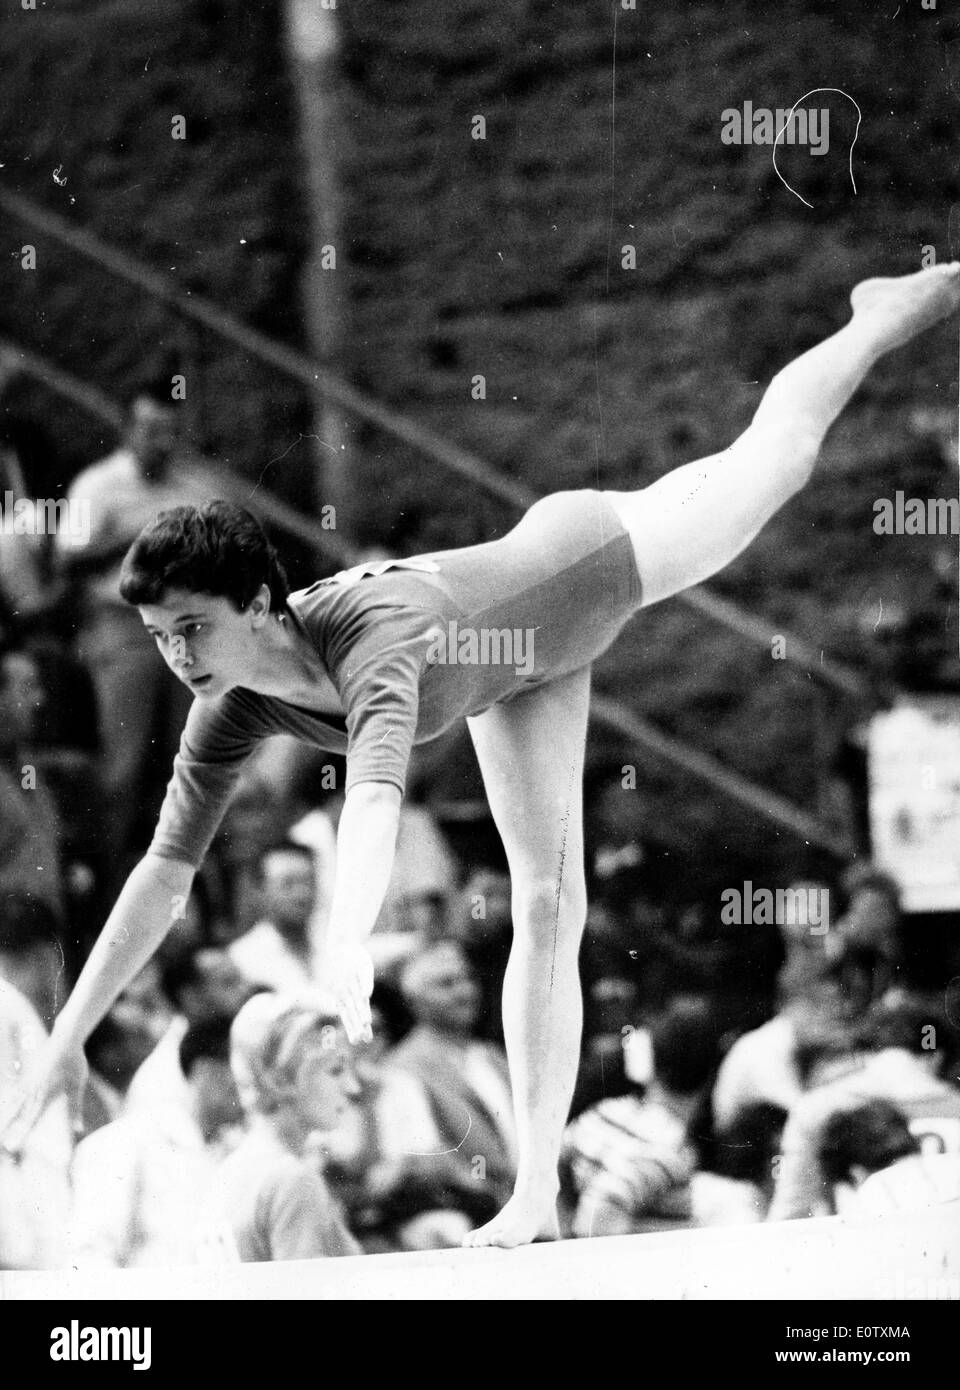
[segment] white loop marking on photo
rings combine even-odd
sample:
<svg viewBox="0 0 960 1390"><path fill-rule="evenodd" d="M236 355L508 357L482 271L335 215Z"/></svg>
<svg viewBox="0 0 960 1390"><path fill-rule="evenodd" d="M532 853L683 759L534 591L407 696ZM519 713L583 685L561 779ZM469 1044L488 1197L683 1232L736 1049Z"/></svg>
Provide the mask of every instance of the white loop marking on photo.
<svg viewBox="0 0 960 1390"><path fill-rule="evenodd" d="M794 104L783 126L776 136L773 147L772 160L774 169L784 186L807 206L813 208L811 204L790 185L785 180L777 167L776 155L778 142L792 119L794 113L799 105L809 97L819 92L836 92L844 96L852 102L857 111L857 123L849 153L849 169L851 181L855 196L858 192L853 174L852 159L853 149L858 137L860 126L862 122L862 111L855 99L842 89L829 87L813 89L802 96Z"/></svg>

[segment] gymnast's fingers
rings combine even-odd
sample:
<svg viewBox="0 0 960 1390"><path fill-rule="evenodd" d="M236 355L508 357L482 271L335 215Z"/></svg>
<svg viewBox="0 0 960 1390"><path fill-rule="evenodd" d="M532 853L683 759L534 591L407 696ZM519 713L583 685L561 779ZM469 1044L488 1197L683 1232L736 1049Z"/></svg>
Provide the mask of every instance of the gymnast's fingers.
<svg viewBox="0 0 960 1390"><path fill-rule="evenodd" d="M362 1023L358 1008L350 996L345 993L341 996L339 1007L340 1016L350 1044L354 1045L359 1041L362 1030Z"/></svg>

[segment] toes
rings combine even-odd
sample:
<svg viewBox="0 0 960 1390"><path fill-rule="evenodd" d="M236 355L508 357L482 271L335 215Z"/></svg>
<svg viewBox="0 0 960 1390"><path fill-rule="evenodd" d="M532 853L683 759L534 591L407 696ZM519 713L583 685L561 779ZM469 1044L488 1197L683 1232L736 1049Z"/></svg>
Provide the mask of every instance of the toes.
<svg viewBox="0 0 960 1390"><path fill-rule="evenodd" d="M469 1248L479 1248L491 1243L495 1233L491 1229L489 1225L468 1232L463 1238L462 1245Z"/></svg>
<svg viewBox="0 0 960 1390"><path fill-rule="evenodd" d="M464 1246L474 1248L511 1248L532 1243L533 1238L518 1231L511 1232L509 1228L502 1225L495 1225L491 1224L468 1233L462 1242Z"/></svg>

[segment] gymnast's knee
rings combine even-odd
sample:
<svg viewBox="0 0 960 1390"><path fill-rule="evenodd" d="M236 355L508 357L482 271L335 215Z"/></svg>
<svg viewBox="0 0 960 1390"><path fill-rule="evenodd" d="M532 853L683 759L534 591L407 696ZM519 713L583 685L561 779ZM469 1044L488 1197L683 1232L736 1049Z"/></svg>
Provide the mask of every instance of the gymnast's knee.
<svg viewBox="0 0 960 1390"><path fill-rule="evenodd" d="M811 431L803 419L784 416L778 420L755 421L733 445L731 449L746 451L758 466L790 480L793 491L799 491L810 479L814 471L822 442L820 436Z"/></svg>
<svg viewBox="0 0 960 1390"><path fill-rule="evenodd" d="M532 878L515 885L513 896L513 918L515 930L530 932L537 938L552 939L558 927L567 938L578 940L585 924L587 907L586 887L582 877L565 878L558 887L556 879Z"/></svg>

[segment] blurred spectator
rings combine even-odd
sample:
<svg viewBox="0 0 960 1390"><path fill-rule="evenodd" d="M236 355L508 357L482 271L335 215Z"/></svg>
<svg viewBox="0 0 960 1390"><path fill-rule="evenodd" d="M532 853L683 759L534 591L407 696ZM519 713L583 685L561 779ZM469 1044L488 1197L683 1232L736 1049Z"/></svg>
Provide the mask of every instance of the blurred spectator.
<svg viewBox="0 0 960 1390"><path fill-rule="evenodd" d="M269 991L260 991L248 999L235 1016L230 1031L230 1064L243 1114L248 1125L256 1119L259 1103L259 1073L261 1068L260 1055L268 1035L279 1017L295 1003L300 1001L299 997L279 996ZM302 1002L311 1007L315 1001L308 999Z"/></svg>
<svg viewBox="0 0 960 1390"><path fill-rule="evenodd" d="M585 962L598 951L615 951L621 959L613 974L634 977L641 1009L656 1012L670 997L709 995L727 1030L738 1032L760 1024L769 1017L774 1002L776 975L784 957L780 937L765 924L725 924L718 909L710 910L701 900L685 902L672 913L650 902L641 889L633 898L622 898L613 889L627 874L603 882L603 896L594 906L594 931L585 939Z"/></svg>
<svg viewBox="0 0 960 1390"><path fill-rule="evenodd" d="M259 775L255 767L242 773L239 786L229 805L198 877L210 904L214 935L218 941L226 944L249 931L258 921L260 909L260 889L257 864L264 846L272 844L276 838L278 825L283 821L283 800L273 784Z"/></svg>
<svg viewBox="0 0 960 1390"><path fill-rule="evenodd" d="M173 1266L197 1263L201 1256L198 1246L206 1224L210 1194L229 1129L237 1123L241 1111L229 1063L229 1019L223 1017L192 1023L180 1042L178 1061L189 1097L188 1107L162 1106L126 1115L96 1130L78 1145L72 1169L74 1200L71 1245L73 1258L78 1264L110 1267Z"/></svg>
<svg viewBox="0 0 960 1390"><path fill-rule="evenodd" d="M407 798L401 808L393 870L382 909L374 933L407 933L436 934L446 927L445 914L448 897L455 887L457 875L456 864L429 808L412 804Z"/></svg>
<svg viewBox="0 0 960 1390"><path fill-rule="evenodd" d="M360 1254L362 1250L349 1232L308 1147L313 1135L333 1130L341 1123L359 1090L343 1035L336 1020L308 1002L275 996L256 996L245 1005L234 1022L232 1055L235 1077L248 1113L249 1131L235 1152L223 1164L218 1179L218 1208L241 1261L276 1261Z"/></svg>
<svg viewBox="0 0 960 1390"><path fill-rule="evenodd" d="M288 826L287 839L318 849L328 880L315 898L311 937L318 947L323 945L324 905L328 905L335 872L334 822L342 808L342 795L332 791L323 810L301 816L290 826L291 815L304 811L306 790L316 786L316 769L300 783L292 803L256 762L243 780L228 809L202 872L220 920L222 937L227 923L235 938L258 924L260 889L256 866L264 845L275 842L278 825ZM426 935L435 934L446 923L447 896L457 877L454 862L428 810L405 803L401 809L394 869L386 898L368 945L379 978L392 977Z"/></svg>
<svg viewBox="0 0 960 1390"><path fill-rule="evenodd" d="M22 627L42 613L48 601L47 587L44 581L45 539L42 534L27 534L27 530L43 530L21 522L24 533L5 535L0 550L0 641L16 626ZM25 455L38 445L45 451L50 449L49 442L32 422L5 415L0 421L0 493L9 492L24 505L31 502L35 486ZM3 364L0 364L0 391L4 383Z"/></svg>
<svg viewBox="0 0 960 1390"><path fill-rule="evenodd" d="M873 949L886 958L892 971L899 957L899 936L901 916L899 887L893 878L869 863L855 862L843 875L841 887L847 899L847 910L835 924L837 936L849 943Z"/></svg>
<svg viewBox="0 0 960 1390"><path fill-rule="evenodd" d="M827 1121L821 1138L819 1158L826 1180L836 1186L843 1185L855 1189L851 1198L842 1206L846 1213L883 1215L898 1211L913 1211L960 1199L960 1153L924 1154L905 1114L889 1101L875 1099L851 1109L837 1112Z"/></svg>
<svg viewBox="0 0 960 1390"><path fill-rule="evenodd" d="M233 941L228 948L229 957L248 980L267 989L289 991L318 981L322 943L314 930L316 894L315 869L312 852L304 845L285 840L271 844L259 854L257 861L263 918L247 932Z"/></svg>
<svg viewBox="0 0 960 1390"><path fill-rule="evenodd" d="M734 1042L721 1063L713 1095L714 1109L719 1127L726 1128L733 1124L741 1112L750 1106L764 1101L789 1110L803 1092L803 1082L797 1059L797 1032L791 1013L782 1009L773 1019L740 1037Z"/></svg>
<svg viewBox="0 0 960 1390"><path fill-rule="evenodd" d="M373 1040L355 1053L360 1090L355 1102L337 1130L323 1137L324 1171L331 1188L347 1212L350 1226L368 1252L446 1248L459 1244L472 1223L463 1208L462 1172L454 1156L410 1151L423 1132L414 1133L417 1115L423 1115L424 1099L418 1080L400 1069L382 1066L391 1041L377 999L384 996L379 986L372 1005Z"/></svg>
<svg viewBox="0 0 960 1390"><path fill-rule="evenodd" d="M643 895L647 877L647 852L644 846L645 815L642 801L636 793L625 794L619 759L615 764L604 761L588 768L585 779L584 800L590 850L588 865L591 899L614 909L617 916L629 917L631 905Z"/></svg>
<svg viewBox="0 0 960 1390"><path fill-rule="evenodd" d="M336 828L329 807L336 784L343 784L343 761L324 751L305 749L303 743L295 743L296 758L286 783L287 819L289 823L288 837L296 843L307 846L312 852L315 871L315 900L313 930L321 941L329 917L335 876L336 854Z"/></svg>
<svg viewBox="0 0 960 1390"><path fill-rule="evenodd" d="M0 1147L0 1269L32 1269L62 1266L65 1253L69 1197L68 1170L72 1146L66 1100L61 1098L49 1106L25 1140L22 1154L16 1161ZM38 1050L44 1045L47 1034L40 1016L22 992L0 978L0 1134L21 1098L20 1084L30 1072Z"/></svg>
<svg viewBox="0 0 960 1390"><path fill-rule="evenodd" d="M822 887L797 883L792 888L801 891L786 899L787 911L778 924L786 955L779 979L780 1006L773 1019L736 1039L720 1066L713 1099L718 1125L728 1127L742 1108L764 1100L789 1110L806 1090L861 1065L860 1025L887 979L886 963L873 949L839 937L832 925L824 932L821 923L809 923L802 907L809 895L802 890Z"/></svg>
<svg viewBox="0 0 960 1390"><path fill-rule="evenodd" d="M400 1071L415 1082L421 1098L418 1107L408 1102L404 1126L395 1126L386 1141L387 1158L399 1158L411 1152L423 1155L422 1178L437 1191L448 1190L447 1207L463 1214L462 1235L473 1225L492 1216L509 1199L515 1175L516 1142L507 1061L501 1048L473 1036L481 994L462 947L455 941L441 939L423 947L404 967L400 988L416 1025L385 1060L389 1072ZM453 1224L444 1222L445 1239L452 1238Z"/></svg>
<svg viewBox="0 0 960 1390"><path fill-rule="evenodd" d="M145 1059L158 1039L152 1039L149 1047L139 1056L134 1052L137 1061L130 1068L126 1067L130 1038L108 1014L92 1032L83 1049L90 1069L82 1098L80 1128L85 1136L118 1118L122 1109L125 1091L136 1069Z"/></svg>
<svg viewBox="0 0 960 1390"><path fill-rule="evenodd" d="M571 1119L604 1099L625 1094L633 1089L633 1084L649 1079L627 1076L625 1046L632 1045L636 1034L635 1025L640 1013L640 990L638 981L624 953L616 948L608 934L605 922L606 910L592 904L588 911L588 924L581 956L581 974L584 996L584 1023L580 1064L570 1112Z"/></svg>
<svg viewBox="0 0 960 1390"><path fill-rule="evenodd" d="M571 1206L571 1235L580 1236L618 1235L687 1223L693 1215L691 1184L696 1158L688 1137L692 1120L715 1073L717 1058L716 1026L710 1008L701 1002L677 1000L652 1026L652 1078L644 1096L634 1093L603 1101L583 1113L568 1127L564 1140L562 1166Z"/></svg>
<svg viewBox="0 0 960 1390"><path fill-rule="evenodd" d="M877 1005L863 1036L871 1052L855 1072L810 1091L793 1105L783 1136L783 1156L770 1213L771 1219L787 1219L832 1213L835 1204L832 1188L821 1167L819 1158L824 1130L835 1114L852 1110L871 1100L884 1100L897 1106L917 1128L949 1129L949 1121L960 1119L960 1090L942 1074L953 1053L942 1044L931 1046L931 1040L948 1038L949 1030L945 1020L937 1017L925 1006L902 1000L891 1005Z"/></svg>
<svg viewBox="0 0 960 1390"><path fill-rule="evenodd" d="M760 1101L741 1110L732 1124L718 1135L713 1146L714 1160L710 1169L697 1171L692 1178L693 1214L697 1225L729 1225L759 1222L765 1219L773 1197L776 1169L787 1112L781 1107Z"/></svg>
<svg viewBox="0 0 960 1390"><path fill-rule="evenodd" d="M162 377L139 386L128 403L123 440L113 453L79 473L68 491L68 504L89 508L89 537L57 532L57 557L68 578L80 586L81 618L77 649L96 684L102 742L102 778L107 804L106 840L120 880L124 877L132 859L149 842L189 706L190 694L159 659L137 611L119 598L118 585L122 559L138 533L164 509L207 500L207 489L177 456L182 450L179 410L171 395L171 379Z"/></svg>
<svg viewBox="0 0 960 1390"><path fill-rule="evenodd" d="M405 963L428 941L448 934L452 895L458 875L456 863L429 809L410 804L408 799L401 805L393 869L384 902L367 945L378 980L396 986ZM330 811L342 809L342 798L337 797Z"/></svg>
<svg viewBox="0 0 960 1390"><path fill-rule="evenodd" d="M383 1165L377 1109L382 1097L382 1060L390 1044L383 1014L373 998L371 1004L372 1040L354 1047L353 1056L358 1087L354 1101L335 1130L323 1135L321 1142L324 1176L345 1213L350 1227L366 1249L371 1249L371 1233L381 1234L384 1222L378 1198L383 1195L381 1178L373 1176ZM378 1248L392 1248L375 1241Z"/></svg>
<svg viewBox="0 0 960 1390"><path fill-rule="evenodd" d="M830 903L829 886L815 881L798 880L789 885L784 896L783 911L778 913L777 929L783 948L782 962L777 979L777 994L781 1006L819 1000L826 975L826 968L830 953L828 943L831 938L835 924L828 920L814 922L810 920L809 906L811 902Z"/></svg>
<svg viewBox="0 0 960 1390"><path fill-rule="evenodd" d="M31 891L40 892L60 913L68 977L75 979L92 943L93 924L101 918L103 905L96 892L103 877L103 850L98 818L103 804L95 768L96 728L95 703L89 677L81 664L69 657L56 640L34 637L28 646L7 644L5 660L12 673L7 696L0 690L0 714L9 702L19 703L14 719L23 727L7 730L26 739L15 751L14 773L19 773L21 809L32 809L36 826L34 842L40 856L32 863L28 854L24 887L31 872L35 881ZM15 819L19 810L11 798L0 805L0 842L4 837L4 821ZM52 874L44 859L52 852L41 843L55 835L56 857Z"/></svg>
<svg viewBox="0 0 960 1390"><path fill-rule="evenodd" d="M721 921L715 897L702 886L699 860L685 864L677 851L690 837L662 804L656 804L635 790L625 791L620 759L613 763L602 761L589 768L584 789L589 842L592 846L590 865L591 911L582 958L585 973L592 978L603 976L634 980L638 1008L645 1013L658 1012L671 997L709 994L728 1029L739 1031L758 1025L772 1012L775 978L782 956L779 938L762 924L738 924L734 930ZM697 886L694 894L674 908L667 909L685 878ZM593 958L598 948L610 958L602 972L597 972Z"/></svg>
<svg viewBox="0 0 960 1390"><path fill-rule="evenodd" d="M61 919L63 902L60 857L60 829L54 803L43 783L29 746L34 735L37 710L43 698L36 662L26 649L11 641L0 647L0 900L10 893L24 893L46 902Z"/></svg>
<svg viewBox="0 0 960 1390"><path fill-rule="evenodd" d="M58 756L81 755L93 763L99 751L98 720L95 688L87 668L69 653L56 637L32 634L27 644L36 665L43 696L36 712L35 737L37 743L51 760Z"/></svg>
<svg viewBox="0 0 960 1390"><path fill-rule="evenodd" d="M719 912L695 901L681 908L675 929L666 941L660 940L660 949L677 972L670 993L691 994L708 994L725 1030L739 1032L768 1018L774 1005L776 983L783 959L783 948L777 932L764 923L724 923Z"/></svg>
<svg viewBox="0 0 960 1390"><path fill-rule="evenodd" d="M871 864L856 862L842 876L841 890L847 897L847 910L833 923L825 943L829 957L838 964L843 983L842 990L851 1012L856 1012L859 998L861 1012L877 1001L902 978L905 961L901 928L900 891L894 879Z"/></svg>
<svg viewBox="0 0 960 1390"><path fill-rule="evenodd" d="M117 1118L124 1110L127 1093L134 1076L160 1042L171 1021L171 1010L161 989L159 968L155 956L141 970L120 995L107 1014L88 1039L85 1050L90 1072L82 1103L82 1130L85 1135Z"/></svg>
<svg viewBox="0 0 960 1390"><path fill-rule="evenodd" d="M75 978L90 949L98 927L110 905L105 900L104 887L109 874L102 832L104 808L99 776L99 751L96 694L89 672L57 639L48 636L33 636L28 647L37 669L42 695L35 717L31 750L40 776L51 796L59 824L58 836L66 914L66 945L70 978Z"/></svg>
<svg viewBox="0 0 960 1390"><path fill-rule="evenodd" d="M221 947L207 947L198 950L187 947L162 961L159 982L174 1014L164 1035L134 1076L127 1093L127 1110L156 1108L171 1103L187 1109L191 1101L178 1060L179 1046L189 1027L222 1015L232 1020L254 989Z"/></svg>
<svg viewBox="0 0 960 1390"><path fill-rule="evenodd" d="M511 885L509 875L488 869L479 869L470 875L457 896L452 925L453 933L461 942L480 989L480 1000L474 1032L476 1036L499 1044L503 1044L502 1004L503 982L512 942Z"/></svg>
<svg viewBox="0 0 960 1390"><path fill-rule="evenodd" d="M22 893L10 893L0 898L0 978L15 987L32 1005L47 1028L51 1026L67 993L67 983L64 978L63 953L59 938L57 921L47 904L41 900Z"/></svg>
<svg viewBox="0 0 960 1390"><path fill-rule="evenodd" d="M215 933L210 904L205 884L198 874L194 879L185 903L178 907L167 933L158 948L155 958L161 973L166 964L187 954L208 947L218 948L222 945Z"/></svg>

